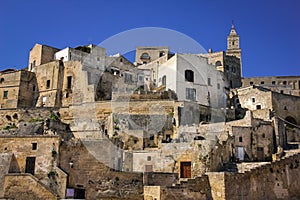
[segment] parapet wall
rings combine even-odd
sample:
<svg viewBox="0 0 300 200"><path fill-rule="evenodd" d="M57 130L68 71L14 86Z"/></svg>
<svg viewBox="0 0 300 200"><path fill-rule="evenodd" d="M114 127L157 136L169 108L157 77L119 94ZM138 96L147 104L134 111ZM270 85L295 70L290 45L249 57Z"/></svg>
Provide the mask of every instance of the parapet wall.
<svg viewBox="0 0 300 200"><path fill-rule="evenodd" d="M208 174L211 186L212 193L213 199L219 200L224 199L230 199L234 200L243 199L298 199L300 196L300 181L295 177L299 177L300 173L299 166L300 158L300 154L295 154L295 155L264 165L243 173L210 173ZM212 184L215 180L219 180L220 184Z"/></svg>

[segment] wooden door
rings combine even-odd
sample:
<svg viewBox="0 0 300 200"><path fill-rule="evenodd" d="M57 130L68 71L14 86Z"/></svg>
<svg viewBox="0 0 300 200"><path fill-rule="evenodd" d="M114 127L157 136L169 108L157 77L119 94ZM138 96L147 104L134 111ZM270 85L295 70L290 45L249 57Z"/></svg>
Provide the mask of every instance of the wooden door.
<svg viewBox="0 0 300 200"><path fill-rule="evenodd" d="M191 178L191 162L181 162L180 167L180 178Z"/></svg>

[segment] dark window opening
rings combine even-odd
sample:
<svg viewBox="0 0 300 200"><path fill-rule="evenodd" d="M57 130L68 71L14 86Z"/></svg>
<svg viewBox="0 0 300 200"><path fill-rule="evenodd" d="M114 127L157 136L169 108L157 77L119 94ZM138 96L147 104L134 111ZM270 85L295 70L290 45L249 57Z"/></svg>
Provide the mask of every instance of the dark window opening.
<svg viewBox="0 0 300 200"><path fill-rule="evenodd" d="M8 91L4 91L3 94L3 99L7 99L8 97Z"/></svg>
<svg viewBox="0 0 300 200"><path fill-rule="evenodd" d="M159 57L161 57L165 55L165 52L160 52L159 55Z"/></svg>
<svg viewBox="0 0 300 200"><path fill-rule="evenodd" d="M233 87L233 83L231 79L230 81L230 87L232 88Z"/></svg>
<svg viewBox="0 0 300 200"><path fill-rule="evenodd" d="M152 141L154 140L154 134L150 134L150 139L149 137L150 141Z"/></svg>
<svg viewBox="0 0 300 200"><path fill-rule="evenodd" d="M37 150L37 143L32 143L32 150Z"/></svg>
<svg viewBox="0 0 300 200"><path fill-rule="evenodd" d="M46 84L46 88L49 89L50 87L50 80L47 80Z"/></svg>
<svg viewBox="0 0 300 200"><path fill-rule="evenodd" d="M4 82L4 78L1 78L0 81L0 83L3 83Z"/></svg>
<svg viewBox="0 0 300 200"><path fill-rule="evenodd" d="M260 110L261 109L261 105L256 105L256 109Z"/></svg>
<svg viewBox="0 0 300 200"><path fill-rule="evenodd" d="M222 66L222 65L221 61L216 61L215 65L218 66Z"/></svg>
<svg viewBox="0 0 300 200"><path fill-rule="evenodd" d="M255 103L255 98L252 98L252 102Z"/></svg>
<svg viewBox="0 0 300 200"><path fill-rule="evenodd" d="M166 76L163 76L162 79L162 85L166 85Z"/></svg>
<svg viewBox="0 0 300 200"><path fill-rule="evenodd" d="M32 89L33 89L34 92L36 90L36 86L34 84Z"/></svg>
<svg viewBox="0 0 300 200"><path fill-rule="evenodd" d="M69 98L69 93L67 92L66 94L66 98Z"/></svg>
<svg viewBox="0 0 300 200"><path fill-rule="evenodd" d="M217 89L220 89L220 85L221 84L217 83Z"/></svg>
<svg viewBox="0 0 300 200"><path fill-rule="evenodd" d="M264 84L264 81L261 81L261 84Z"/></svg>
<svg viewBox="0 0 300 200"><path fill-rule="evenodd" d="M276 81L272 81L272 85L275 85L276 83Z"/></svg>
<svg viewBox="0 0 300 200"><path fill-rule="evenodd" d="M72 76L67 76L67 89L71 89L72 85Z"/></svg>
<svg viewBox="0 0 300 200"><path fill-rule="evenodd" d="M149 60L150 58L149 54L148 53L144 53L141 55L141 59L145 59Z"/></svg>
<svg viewBox="0 0 300 200"><path fill-rule="evenodd" d="M123 62L123 60L124 59L120 58L120 62Z"/></svg>
<svg viewBox="0 0 300 200"><path fill-rule="evenodd" d="M285 92L282 90L279 92L282 94Z"/></svg>
<svg viewBox="0 0 300 200"><path fill-rule="evenodd" d="M264 134L263 132L262 137L265 138L265 133Z"/></svg>
<svg viewBox="0 0 300 200"><path fill-rule="evenodd" d="M253 85L253 81L250 81L250 85Z"/></svg>
<svg viewBox="0 0 300 200"><path fill-rule="evenodd" d="M243 142L243 138L241 137L239 137L239 142Z"/></svg>
<svg viewBox="0 0 300 200"><path fill-rule="evenodd" d="M211 78L208 78L208 85L211 85Z"/></svg>
<svg viewBox="0 0 300 200"><path fill-rule="evenodd" d="M147 161L151 161L151 156L148 156L147 159Z"/></svg>
<svg viewBox="0 0 300 200"><path fill-rule="evenodd" d="M284 106L284 110L287 110L287 106Z"/></svg>
<svg viewBox="0 0 300 200"><path fill-rule="evenodd" d="M191 70L185 70L185 81L192 82L194 82L194 72Z"/></svg>
<svg viewBox="0 0 300 200"><path fill-rule="evenodd" d="M286 85L287 83L287 81L283 81L283 85Z"/></svg>

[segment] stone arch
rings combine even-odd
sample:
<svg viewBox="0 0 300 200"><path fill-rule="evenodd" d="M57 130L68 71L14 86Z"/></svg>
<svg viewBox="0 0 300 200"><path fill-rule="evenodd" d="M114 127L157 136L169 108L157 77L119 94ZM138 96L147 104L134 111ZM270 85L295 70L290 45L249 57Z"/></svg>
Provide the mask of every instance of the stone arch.
<svg viewBox="0 0 300 200"><path fill-rule="evenodd" d="M215 65L218 66L222 66L222 65L221 61L217 60L219 61L216 61Z"/></svg>
<svg viewBox="0 0 300 200"><path fill-rule="evenodd" d="M288 122L289 122L288 124L287 122L287 126L293 127L292 123L293 124L297 125L297 123L296 119L290 116L288 116L284 119ZM291 124L289 124L290 122Z"/></svg>

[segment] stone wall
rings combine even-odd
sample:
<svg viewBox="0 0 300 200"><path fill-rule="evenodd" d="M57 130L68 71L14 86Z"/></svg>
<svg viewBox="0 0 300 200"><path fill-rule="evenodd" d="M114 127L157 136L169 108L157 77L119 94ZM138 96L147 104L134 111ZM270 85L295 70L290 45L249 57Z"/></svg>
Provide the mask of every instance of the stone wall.
<svg viewBox="0 0 300 200"><path fill-rule="evenodd" d="M69 174L68 188L85 189L85 199L125 199L132 200L143 199L143 178L141 173L118 172L104 164L102 161L97 155L96 149L92 150L87 148L78 140L74 139L67 142L63 142L60 149L60 165L63 170ZM108 155L102 152L103 156ZM106 160L110 161L109 156Z"/></svg>
<svg viewBox="0 0 300 200"><path fill-rule="evenodd" d="M10 199L21 200L37 199L44 200L57 200L58 196L50 191L33 176L29 174L10 174L5 176L4 189L4 198Z"/></svg>
<svg viewBox="0 0 300 200"><path fill-rule="evenodd" d="M295 95L296 96L300 96L300 76L267 76L265 77L257 77L243 78L242 81L242 86L245 87L252 85L258 85L271 89L271 90L279 93L281 92L285 94Z"/></svg>
<svg viewBox="0 0 300 200"><path fill-rule="evenodd" d="M13 124L17 126L21 121L26 127L25 123L31 123L33 122L47 120L45 119L50 118L52 112L57 114L57 109L53 108L33 108L29 109L23 108L19 108L15 109L0 109L0 128L2 129Z"/></svg>
<svg viewBox="0 0 300 200"><path fill-rule="evenodd" d="M243 173L210 173L208 174L211 185L211 188L214 199L250 199L297 199L300 195L299 189L300 183L297 178L294 178L299 176L299 168L300 154L297 154L290 157L264 165L247 172Z"/></svg>
<svg viewBox="0 0 300 200"><path fill-rule="evenodd" d="M160 200L178 199L185 200L191 199L204 200L208 200L212 199L211 189L209 185L210 184L207 176L205 174L204 176L198 177L194 179L189 179L186 181L178 183L180 184L175 184L172 186L144 186L144 199L147 200L155 200L153 199Z"/></svg>

